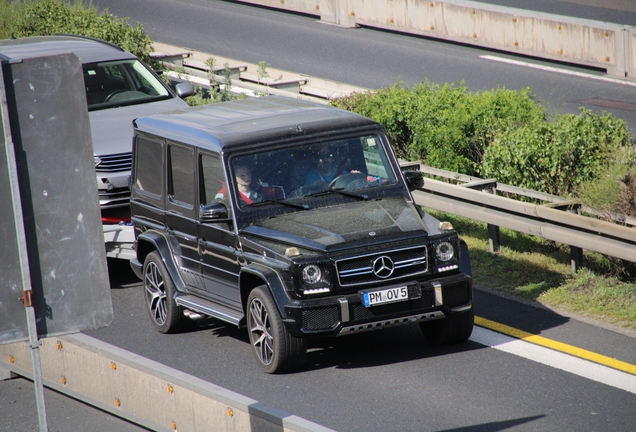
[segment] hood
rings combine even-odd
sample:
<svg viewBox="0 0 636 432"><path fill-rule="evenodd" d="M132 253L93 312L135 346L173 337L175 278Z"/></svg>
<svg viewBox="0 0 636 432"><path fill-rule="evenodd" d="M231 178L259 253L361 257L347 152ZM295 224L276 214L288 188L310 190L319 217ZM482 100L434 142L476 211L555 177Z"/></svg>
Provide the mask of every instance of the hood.
<svg viewBox="0 0 636 432"><path fill-rule="evenodd" d="M173 110L182 109L188 106L186 102L177 97L169 99L155 102L98 110L89 112L89 116L90 122L94 154L99 156L123 153L130 153L132 149L133 126L132 125L133 120L139 117Z"/></svg>
<svg viewBox="0 0 636 432"><path fill-rule="evenodd" d="M241 231L245 234L253 234L276 241L316 250L328 250L346 243L374 243L391 241L416 234L426 235L426 227L414 205L401 196L374 201L365 201L307 211L295 212L256 222Z"/></svg>

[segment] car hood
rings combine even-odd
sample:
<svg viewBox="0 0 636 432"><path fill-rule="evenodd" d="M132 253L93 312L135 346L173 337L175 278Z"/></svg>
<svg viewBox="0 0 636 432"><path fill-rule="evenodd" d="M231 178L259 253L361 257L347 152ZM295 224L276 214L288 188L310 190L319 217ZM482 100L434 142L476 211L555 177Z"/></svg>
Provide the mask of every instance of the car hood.
<svg viewBox="0 0 636 432"><path fill-rule="evenodd" d="M418 234L427 235L426 227L417 209L403 197L396 197L379 200L365 201L330 207L292 213L258 221L240 231L244 234L251 234L275 241L316 250L336 249L345 244L369 244L396 240L402 237L411 237Z"/></svg>
<svg viewBox="0 0 636 432"><path fill-rule="evenodd" d="M173 110L182 109L188 106L186 102L177 97L170 99L156 102L99 110L89 112L89 116L90 122L94 154L98 156L125 153L130 153L132 150L132 144L133 130L132 121L139 117Z"/></svg>

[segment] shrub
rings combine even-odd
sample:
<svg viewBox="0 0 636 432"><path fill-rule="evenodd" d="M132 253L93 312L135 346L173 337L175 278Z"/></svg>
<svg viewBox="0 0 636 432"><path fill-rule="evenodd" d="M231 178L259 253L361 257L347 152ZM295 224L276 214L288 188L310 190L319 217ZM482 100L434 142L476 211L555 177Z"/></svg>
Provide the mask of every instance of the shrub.
<svg viewBox="0 0 636 432"><path fill-rule="evenodd" d="M606 174L613 163L625 164L625 157L634 157L624 151L633 145L633 141L627 129L625 122L606 113L599 115L582 108L579 115L568 114L557 116L552 123L533 121L518 129L509 129L497 136L485 153L481 170L484 177L496 177L500 182L562 196L573 196L574 192L584 183L598 180L602 175Z"/></svg>
<svg viewBox="0 0 636 432"><path fill-rule="evenodd" d="M383 124L396 154L399 158L412 159L417 159L419 155L411 153L411 140L412 134L409 119L409 113L411 109L411 104L412 93L401 84L397 84L391 87L381 89L376 92L356 93L346 97L331 100L330 103L334 106L361 114Z"/></svg>
<svg viewBox="0 0 636 432"><path fill-rule="evenodd" d="M534 96L528 88L520 92L502 89L481 92L474 94L469 92L464 85L447 84L442 86L424 82L408 90L400 84L371 93L357 94L332 101L333 105L365 115L384 125L397 155L409 159L418 159L431 166L472 175L477 174L486 148L498 133L509 128L515 128L533 120L544 120L546 110L534 100Z"/></svg>

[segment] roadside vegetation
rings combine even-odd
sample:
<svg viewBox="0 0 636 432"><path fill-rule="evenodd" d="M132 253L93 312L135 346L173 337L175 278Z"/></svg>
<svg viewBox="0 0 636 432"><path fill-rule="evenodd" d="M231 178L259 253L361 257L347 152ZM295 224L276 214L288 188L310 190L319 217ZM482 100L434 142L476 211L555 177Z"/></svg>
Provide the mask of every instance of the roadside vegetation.
<svg viewBox="0 0 636 432"><path fill-rule="evenodd" d="M584 109L577 115L566 114L550 116L529 88L519 92L500 88L472 94L463 83L440 85L424 82L409 89L401 84L332 101L333 105L360 113L385 125L398 157L420 161L430 166L485 178L497 178L499 182L570 198L609 214L616 213L636 217L636 162L635 143L623 121L606 113L599 115ZM585 268L572 276L568 247L541 239L502 229L502 248L496 255L489 252L486 224L430 210L438 218L451 221L470 247L475 284L636 330L636 268L633 264L585 251ZM78 34L98 38L117 44L149 63L161 74L163 70L151 60L152 42L140 24L131 25L127 19L120 19L81 0L0 0L0 39L60 33ZM245 97L231 92L230 72L226 65L221 75L225 79L217 81L215 59L208 59L211 89L196 88L195 94L186 99L191 106ZM267 77L267 63L260 62L259 77Z"/></svg>
<svg viewBox="0 0 636 432"><path fill-rule="evenodd" d="M609 220L612 213L636 217L636 160L635 143L624 121L604 112L600 115L584 109L577 115L567 114L550 116L530 89L515 91L502 88L473 93L462 84L437 85L424 82L409 89L401 84L371 92L352 95L332 101L333 105L371 117L385 126L399 157L409 160L420 160L426 165L483 178L496 178L501 183L521 187L567 198L597 209ZM636 330L636 264L585 251L584 268L572 275L569 246L501 228L501 250L494 254L489 252L487 224L428 209L441 220L450 220L469 246L475 284L578 314Z"/></svg>
<svg viewBox="0 0 636 432"><path fill-rule="evenodd" d="M583 316L631 330L636 332L636 285L634 264L611 258L585 250L585 266L575 274L571 272L569 247L542 239L501 228L501 250L497 253L491 253L489 249L487 224L427 208L426 210L441 220L450 221L469 247L474 282L476 286L537 302L560 311Z"/></svg>

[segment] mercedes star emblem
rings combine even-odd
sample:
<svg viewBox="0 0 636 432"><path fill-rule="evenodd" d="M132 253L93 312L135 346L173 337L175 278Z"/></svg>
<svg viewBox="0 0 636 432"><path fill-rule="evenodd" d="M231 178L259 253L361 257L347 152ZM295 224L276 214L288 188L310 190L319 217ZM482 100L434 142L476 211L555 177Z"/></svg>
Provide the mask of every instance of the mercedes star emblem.
<svg viewBox="0 0 636 432"><path fill-rule="evenodd" d="M394 270L394 264L391 258L387 256L380 256L373 261L373 273L378 277L383 279L391 276Z"/></svg>

